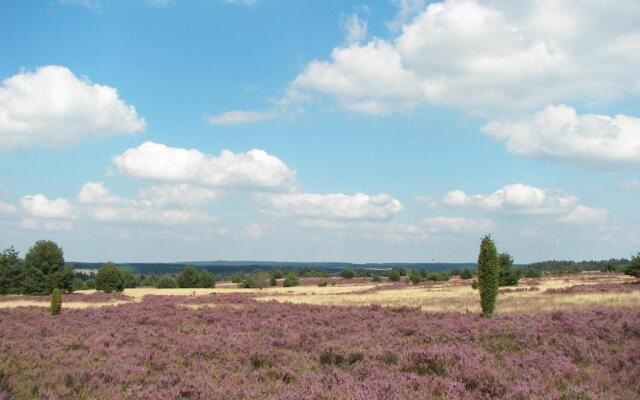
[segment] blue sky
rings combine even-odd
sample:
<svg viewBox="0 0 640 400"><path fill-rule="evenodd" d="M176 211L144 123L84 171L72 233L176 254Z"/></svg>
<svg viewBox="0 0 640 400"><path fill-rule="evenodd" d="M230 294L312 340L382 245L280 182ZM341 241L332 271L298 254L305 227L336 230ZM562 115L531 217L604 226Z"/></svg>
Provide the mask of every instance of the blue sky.
<svg viewBox="0 0 640 400"><path fill-rule="evenodd" d="M228 259L378 262L473 261L482 235L491 232L501 250L510 252L518 263L546 259L589 259L627 256L640 249L640 123L638 107L640 92L640 6L632 2L591 2L447 0L439 3L416 0L344 1L208 0L162 1L51 0L38 2L7 1L0 8L0 133L0 246L26 251L36 239L58 240L70 260L158 261Z"/></svg>

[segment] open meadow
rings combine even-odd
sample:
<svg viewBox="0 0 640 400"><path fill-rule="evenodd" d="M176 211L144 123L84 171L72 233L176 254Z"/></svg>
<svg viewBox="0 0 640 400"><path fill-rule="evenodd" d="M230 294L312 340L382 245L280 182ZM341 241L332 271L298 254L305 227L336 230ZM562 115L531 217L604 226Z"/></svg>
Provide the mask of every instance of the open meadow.
<svg viewBox="0 0 640 400"><path fill-rule="evenodd" d="M61 315L50 316L48 297L26 296L0 296L0 399L167 399L392 399L436 398L447 399L638 399L640 391L640 282L622 274L585 273L574 275L522 280L517 287L501 288L494 317L480 316L477 290L471 288L468 280L456 279L412 285L402 281L394 283L332 278L329 285L320 288L315 280L301 281L301 286L242 289L221 282L215 289L169 289L141 288L127 289L121 294L107 294L85 291L64 295Z"/></svg>

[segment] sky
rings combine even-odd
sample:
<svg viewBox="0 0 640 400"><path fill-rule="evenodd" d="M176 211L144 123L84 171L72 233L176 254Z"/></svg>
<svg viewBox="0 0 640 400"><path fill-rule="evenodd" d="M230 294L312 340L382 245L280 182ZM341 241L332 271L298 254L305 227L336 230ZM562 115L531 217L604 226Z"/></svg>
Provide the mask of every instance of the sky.
<svg viewBox="0 0 640 400"><path fill-rule="evenodd" d="M470 262L476 260L481 237L491 234L499 250L511 253L517 264L550 259L604 259L629 256L640 249L640 3L636 1L378 0L65 0L21 1L0 2L0 202L0 248L14 247L24 254L36 239L54 240L64 248L66 260L131 262L234 260L384 262Z"/></svg>

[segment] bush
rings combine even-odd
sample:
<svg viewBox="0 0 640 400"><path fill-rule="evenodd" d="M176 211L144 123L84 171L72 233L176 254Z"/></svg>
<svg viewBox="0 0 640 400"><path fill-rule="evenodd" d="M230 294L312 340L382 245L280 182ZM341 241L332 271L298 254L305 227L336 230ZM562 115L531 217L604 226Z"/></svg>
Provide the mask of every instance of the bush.
<svg viewBox="0 0 640 400"><path fill-rule="evenodd" d="M196 288L200 287L198 280L198 271L194 267L190 266L186 266L181 272L178 276L176 280L177 285L181 288Z"/></svg>
<svg viewBox="0 0 640 400"><path fill-rule="evenodd" d="M529 267L529 269L528 267L524 273L524 276L527 278L540 278L541 276L542 275L540 270L533 268Z"/></svg>
<svg viewBox="0 0 640 400"><path fill-rule="evenodd" d="M388 273L386 274L389 280L389 281L396 282L400 280L401 275L399 270L395 269L392 269L386 272Z"/></svg>
<svg viewBox="0 0 640 400"><path fill-rule="evenodd" d="M497 249L489 234L482 239L477 265L478 265L478 280L480 292L482 311L484 315L490 315L494 312L500 279L500 271L498 261Z"/></svg>
<svg viewBox="0 0 640 400"><path fill-rule="evenodd" d="M318 287L325 287L329 284L328 283L327 281L323 281L323 282L318 283Z"/></svg>
<svg viewBox="0 0 640 400"><path fill-rule="evenodd" d="M500 271L500 281L499 286L512 286L517 285L519 279L519 275L514 271L512 267L513 263L513 258L507 253L502 253L498 256L498 260Z"/></svg>
<svg viewBox="0 0 640 400"><path fill-rule="evenodd" d="M271 277L277 280L278 279L282 279L284 276L281 270L280 269L276 269L272 271L271 272Z"/></svg>
<svg viewBox="0 0 640 400"><path fill-rule="evenodd" d="M120 270L113 264L109 262L99 269L96 275L95 284L97 290L100 290L106 293L118 292L122 292L125 288L125 284L123 276Z"/></svg>
<svg viewBox="0 0 640 400"><path fill-rule="evenodd" d="M640 278L640 252L639 252L634 256L632 257L630 265L625 269L625 274L636 277L636 278Z"/></svg>
<svg viewBox="0 0 640 400"><path fill-rule="evenodd" d="M376 274L372 276L372 282L380 282L382 281L382 277L380 275Z"/></svg>
<svg viewBox="0 0 640 400"><path fill-rule="evenodd" d="M176 288L177 285L175 280L169 275L163 275L159 280L157 284L157 288Z"/></svg>
<svg viewBox="0 0 640 400"><path fill-rule="evenodd" d="M277 279L276 277L272 275L269 282L270 286L277 286Z"/></svg>
<svg viewBox="0 0 640 400"><path fill-rule="evenodd" d="M340 272L340 276L345 279L350 279L354 278L355 274L354 273L351 269L344 269Z"/></svg>
<svg viewBox="0 0 640 400"><path fill-rule="evenodd" d="M479 288L479 284L477 280L474 279L471 284L472 289L477 289Z"/></svg>
<svg viewBox="0 0 640 400"><path fill-rule="evenodd" d="M52 315L57 315L60 313L62 306L62 292L61 290L57 288L53 290L51 297L50 307L50 311Z"/></svg>
<svg viewBox="0 0 640 400"><path fill-rule="evenodd" d="M450 277L449 273L445 272L436 272L432 273L428 273L426 280L431 281L447 281L451 278Z"/></svg>
<svg viewBox="0 0 640 400"><path fill-rule="evenodd" d="M473 273L470 269L466 268L467 269L462 270L460 274L460 278L463 279L469 279L473 278Z"/></svg>
<svg viewBox="0 0 640 400"><path fill-rule="evenodd" d="M283 284L284 287L289 287L298 286L299 282L298 278L295 274L291 273L289 273L285 278Z"/></svg>
<svg viewBox="0 0 640 400"><path fill-rule="evenodd" d="M423 278L419 272L415 270L412 270L409 275L409 279L414 285L419 283L422 282Z"/></svg>

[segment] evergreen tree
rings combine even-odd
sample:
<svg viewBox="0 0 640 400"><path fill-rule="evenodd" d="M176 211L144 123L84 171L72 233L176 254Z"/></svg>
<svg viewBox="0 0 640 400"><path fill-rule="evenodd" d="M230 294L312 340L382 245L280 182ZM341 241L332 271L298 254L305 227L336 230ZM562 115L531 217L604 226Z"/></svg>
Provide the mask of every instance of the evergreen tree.
<svg viewBox="0 0 640 400"><path fill-rule="evenodd" d="M498 259L500 270L500 286L512 286L517 285L519 278L518 274L512 269L513 261L512 256L507 253L502 253L498 255Z"/></svg>
<svg viewBox="0 0 640 400"><path fill-rule="evenodd" d="M159 280L157 284L158 289L159 288L176 288L176 281L169 275L163 275Z"/></svg>
<svg viewBox="0 0 640 400"><path fill-rule="evenodd" d="M629 275L633 276L637 278L640 278L640 252L639 252L634 256L632 257L630 265L626 268L625 272L628 276Z"/></svg>
<svg viewBox="0 0 640 400"><path fill-rule="evenodd" d="M186 266L182 271L177 278L177 283L178 287L185 288L195 288L199 287L198 276L198 271L194 267L190 266Z"/></svg>
<svg viewBox="0 0 640 400"><path fill-rule="evenodd" d="M95 282L96 290L100 290L106 293L118 292L122 292L125 287L125 283L121 272L113 263L109 262L99 269L96 275Z"/></svg>
<svg viewBox="0 0 640 400"><path fill-rule="evenodd" d="M19 254L12 246L2 252L0 255L0 295L5 294L17 294L21 292L22 282L24 276L23 263L19 258Z"/></svg>
<svg viewBox="0 0 640 400"><path fill-rule="evenodd" d="M35 295L43 295L47 294L46 278L42 271L38 268L33 266L26 267L26 269L22 283L22 293L26 294Z"/></svg>
<svg viewBox="0 0 640 400"><path fill-rule="evenodd" d="M497 297L500 277L500 270L498 262L497 249L489 234L482 239L478 260L478 281L480 293L482 311L484 315L489 315L493 314Z"/></svg>
<svg viewBox="0 0 640 400"><path fill-rule="evenodd" d="M25 264L26 272L24 284L24 292L30 294L41 294L52 293L53 289L57 288L68 291L73 291L73 268L70 266L65 266L65 263L62 249L53 241L39 240L30 248L25 257ZM38 275L33 269L39 270L42 275L41 282L35 282L34 280Z"/></svg>
<svg viewBox="0 0 640 400"><path fill-rule="evenodd" d="M62 292L60 289L56 288L52 291L50 307L50 311L52 315L57 315L60 313L62 306Z"/></svg>

